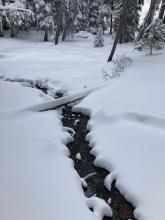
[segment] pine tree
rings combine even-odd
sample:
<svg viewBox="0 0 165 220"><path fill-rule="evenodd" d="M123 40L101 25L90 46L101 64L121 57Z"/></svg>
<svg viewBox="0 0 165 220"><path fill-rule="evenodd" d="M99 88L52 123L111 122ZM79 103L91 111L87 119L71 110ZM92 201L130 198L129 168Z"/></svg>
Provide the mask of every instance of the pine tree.
<svg viewBox="0 0 165 220"><path fill-rule="evenodd" d="M161 3L161 7L160 7L158 19L162 20L164 16L165 12L165 0L162 0Z"/></svg>
<svg viewBox="0 0 165 220"><path fill-rule="evenodd" d="M103 19L105 22L106 30L109 28L110 35L112 35L113 27L113 20L114 8L114 4L115 0L104 0L102 6L102 11L105 11L103 12L104 14Z"/></svg>
<svg viewBox="0 0 165 220"><path fill-rule="evenodd" d="M21 29L29 27L33 19L33 14L31 10L26 9L26 1L24 0L16 0L11 2L9 1L5 1L5 6L3 6L1 14L3 15L3 19L11 31L11 37L16 37L17 33L18 33L19 29Z"/></svg>
<svg viewBox="0 0 165 220"><path fill-rule="evenodd" d="M120 38L121 38L122 34L123 34L127 19L128 14L127 13L127 9L129 4L129 0L122 0L121 5L121 9L118 25L116 34L112 48L109 56L107 62L111 62L113 58L116 48Z"/></svg>
<svg viewBox="0 0 165 220"><path fill-rule="evenodd" d="M89 25L89 1L87 0L77 0L77 13L74 23L75 28L76 32L81 31L86 31Z"/></svg>
<svg viewBox="0 0 165 220"><path fill-rule="evenodd" d="M100 0L92 0L89 6L90 7L89 18L89 31L94 34L98 33L97 32L98 27L99 27L101 22L100 17Z"/></svg>
<svg viewBox="0 0 165 220"><path fill-rule="evenodd" d="M136 41L137 42L141 40L143 36L145 30L152 22L154 18L155 12L160 2L160 0L151 0L150 3L149 9L144 19L144 20L139 29L139 31Z"/></svg>
<svg viewBox="0 0 165 220"><path fill-rule="evenodd" d="M63 27L62 40L64 41L68 35L72 35L73 37L73 35L76 31L75 24L76 17L78 12L77 4L77 0L65 0L64 12L63 21Z"/></svg>
<svg viewBox="0 0 165 220"><path fill-rule="evenodd" d="M0 10L0 37L3 37L4 36L3 25L3 21L4 20L3 16L4 18L3 14L3 10ZM2 1L0 0L0 7L3 6L2 3Z"/></svg>
<svg viewBox="0 0 165 220"><path fill-rule="evenodd" d="M150 52L150 55L152 55L153 48L160 49L161 47L161 43L165 41L165 26L160 19L155 19L145 30L142 38L138 43L138 45L136 45L136 49L141 50L146 49L144 48L149 48Z"/></svg>
<svg viewBox="0 0 165 220"><path fill-rule="evenodd" d="M127 13L126 24L123 34L120 37L119 41L120 43L133 41L135 36L135 32L137 31L139 23L140 15L141 5L139 4L139 0L131 0L133 1L129 1L127 6L126 13ZM113 26L115 31L117 31L117 28L119 23L120 15L122 8L122 0L115 0L114 7L115 7L114 20Z"/></svg>
<svg viewBox="0 0 165 220"><path fill-rule="evenodd" d="M48 2L47 4L44 0L39 0L37 1L36 1L37 17L37 25L39 29L44 30L45 34L44 37L44 41L48 41L48 33L52 31L54 26L53 18L51 10L51 6Z"/></svg>
<svg viewBox="0 0 165 220"><path fill-rule="evenodd" d="M103 32L102 27L99 27L97 33L97 34L94 40L94 47L103 47L104 45Z"/></svg>

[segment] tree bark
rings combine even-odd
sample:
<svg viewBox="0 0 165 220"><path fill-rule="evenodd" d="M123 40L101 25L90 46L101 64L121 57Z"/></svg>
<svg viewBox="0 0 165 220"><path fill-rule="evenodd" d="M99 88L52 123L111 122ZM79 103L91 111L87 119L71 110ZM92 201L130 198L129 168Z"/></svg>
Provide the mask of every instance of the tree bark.
<svg viewBox="0 0 165 220"><path fill-rule="evenodd" d="M110 20L110 35L112 35L113 25L113 15L111 13Z"/></svg>
<svg viewBox="0 0 165 220"><path fill-rule="evenodd" d="M3 22L1 18L0 21L0 37L3 37L4 36L3 27Z"/></svg>
<svg viewBox="0 0 165 220"><path fill-rule="evenodd" d="M15 26L16 25L11 25L11 38L13 38L17 36L17 30Z"/></svg>
<svg viewBox="0 0 165 220"><path fill-rule="evenodd" d="M150 48L150 55L152 55L153 47L153 43L151 41Z"/></svg>
<svg viewBox="0 0 165 220"><path fill-rule="evenodd" d="M112 0L111 6L111 10L110 23L110 35L112 35L113 25L113 13L112 15L114 8L113 2Z"/></svg>
<svg viewBox="0 0 165 220"><path fill-rule="evenodd" d="M118 42L123 31L125 26L127 14L127 5L129 1L130 0L123 0L123 8L121 12L120 18L117 31L115 39L113 45L111 52L108 58L107 62L111 62L113 58Z"/></svg>
<svg viewBox="0 0 165 220"><path fill-rule="evenodd" d="M162 20L164 15L165 9L165 0L162 0L162 1L159 13L158 19Z"/></svg>
<svg viewBox="0 0 165 220"><path fill-rule="evenodd" d="M48 30L45 30L44 35L44 41L47 42L48 40Z"/></svg>
<svg viewBox="0 0 165 220"><path fill-rule="evenodd" d="M142 25L141 25L139 33L136 40L137 42L141 39L142 39L145 29L150 25L153 20L155 12L157 6L158 0L151 0L149 9L147 14Z"/></svg>
<svg viewBox="0 0 165 220"><path fill-rule="evenodd" d="M162 21L163 23L164 25L165 23L165 14Z"/></svg>
<svg viewBox="0 0 165 220"><path fill-rule="evenodd" d="M55 45L57 45L59 41L60 31L61 33L62 21L63 12L62 9L62 3L63 5L62 0L59 0L59 6L57 16L58 16L57 19L57 27L55 37Z"/></svg>

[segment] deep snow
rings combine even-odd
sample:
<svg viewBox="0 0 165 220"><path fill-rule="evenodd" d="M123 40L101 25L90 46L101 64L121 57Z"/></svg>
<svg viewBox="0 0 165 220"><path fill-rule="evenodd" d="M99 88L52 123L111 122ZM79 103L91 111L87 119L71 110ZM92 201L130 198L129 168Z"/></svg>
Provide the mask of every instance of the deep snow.
<svg viewBox="0 0 165 220"><path fill-rule="evenodd" d="M90 201L85 198L81 185L81 180L73 167L73 162L68 158L69 152L65 145L67 142L73 140L69 133L63 130L58 112L53 111L38 113L40 112L20 111L22 106L29 105L40 102L41 99L34 89L22 87L20 85L7 82L2 82L0 79L1 97L0 111L0 141L1 139L0 149L0 219L13 220L44 220L65 219L72 220L83 219L96 220L96 216L87 208ZM95 210L104 215L104 212L99 212L104 206L100 200Z"/></svg>
<svg viewBox="0 0 165 220"><path fill-rule="evenodd" d="M131 58L132 62L121 76L113 80L103 78L103 72L111 74L114 64L107 64L106 60L112 43L106 36L104 48L93 48L92 37L84 38L78 37L73 41L62 43L55 47L52 43L45 43L32 40L28 41L23 39L0 39L0 75L4 77L0 81L1 98L0 131L1 146L0 151L0 170L1 179L0 188L0 215L2 219L14 220L31 219L61 219L88 219L96 219L96 216L87 208L96 201L86 201L81 188L81 180L74 170L71 160L67 158L68 154L65 144L71 138L66 131L62 131L58 112L33 112L32 106L41 106L49 97L37 92L35 89L22 87L17 83L3 82L4 79L41 79L44 83L47 78L55 91L65 90L69 94L74 94L78 91L82 91L86 88L105 85L106 87L93 92L80 103L75 109L84 111L92 116L89 126L91 131L88 137L92 148L92 152L97 157L95 163L112 172L105 180L105 184L110 190L110 185L113 178L117 178L117 186L124 196L136 206L135 215L141 220L164 220L165 175L164 171L165 163L164 157L165 153L165 107L164 100L165 92L164 88L165 82L164 68L165 50L156 53L151 57L132 49L132 45L127 44L118 46L117 56L122 53Z"/></svg>
<svg viewBox="0 0 165 220"><path fill-rule="evenodd" d="M123 195L136 206L135 215L140 220L165 220L164 205L165 191L164 187L165 183L165 174L164 170L165 164L165 104L164 102L165 92L164 88L165 82L164 66L165 52L164 50L154 56L147 56L143 54L135 59L130 67L126 70L126 74L118 79L113 84L106 88L92 93L79 104L76 106L75 110L81 109L91 115L91 120L89 124L90 133L88 139L92 148L91 152L96 156L95 164L112 172L106 179L105 184L109 190L113 179L117 179L116 185Z"/></svg>

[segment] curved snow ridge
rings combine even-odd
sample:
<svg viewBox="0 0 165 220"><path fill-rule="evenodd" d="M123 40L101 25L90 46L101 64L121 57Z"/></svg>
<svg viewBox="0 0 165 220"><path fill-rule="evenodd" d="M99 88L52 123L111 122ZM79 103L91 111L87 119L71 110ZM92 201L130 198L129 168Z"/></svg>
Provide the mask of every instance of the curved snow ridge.
<svg viewBox="0 0 165 220"><path fill-rule="evenodd" d="M164 171L165 163L164 157L165 153L165 149L164 145L165 141L164 124L161 117L149 117L146 121L152 121L153 126L157 125L164 129L156 129L152 127L143 125L143 123L134 123L134 120L138 121L136 113L124 113L129 120L123 120L123 119L123 115L117 116L118 123L114 123L104 115L99 114L92 118L89 125L90 131L87 138L92 148L91 153L96 157L95 162L96 166L102 167L111 172L105 179L105 185L110 191L113 180L116 180L116 186L124 197L135 206L134 216L139 220L165 220L164 208L163 203L164 205L165 192L164 188L165 182L165 175ZM142 114L143 121L145 115ZM120 121L118 117L122 119Z"/></svg>
<svg viewBox="0 0 165 220"><path fill-rule="evenodd" d="M93 212L95 216L96 216L98 220L102 220L104 216L111 217L112 217L113 214L111 209L109 205L102 199L95 196L93 196L89 198L86 198L86 201L89 208L93 209Z"/></svg>

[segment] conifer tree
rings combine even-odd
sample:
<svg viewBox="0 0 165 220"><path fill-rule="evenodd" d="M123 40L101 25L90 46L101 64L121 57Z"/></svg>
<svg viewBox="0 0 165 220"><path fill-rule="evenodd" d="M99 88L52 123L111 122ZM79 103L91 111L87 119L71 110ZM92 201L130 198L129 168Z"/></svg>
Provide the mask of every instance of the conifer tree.
<svg viewBox="0 0 165 220"><path fill-rule="evenodd" d="M138 45L136 45L136 49L141 50L146 49L144 48L149 48L150 52L150 55L152 55L153 48L160 49L161 47L161 43L165 41L165 26L160 19L155 19L145 30L142 38L138 43Z"/></svg>
<svg viewBox="0 0 165 220"><path fill-rule="evenodd" d="M86 31L89 25L89 1L87 0L77 0L77 13L74 23L75 28L76 32L81 31Z"/></svg>
<svg viewBox="0 0 165 220"><path fill-rule="evenodd" d="M160 0L151 0L150 3L149 9L144 19L144 20L139 29L139 32L137 37L136 42L140 41L142 38L146 28L151 24L154 18L155 12L160 2Z"/></svg>
<svg viewBox="0 0 165 220"><path fill-rule="evenodd" d="M97 34L94 40L94 47L103 47L104 45L103 32L102 27L99 27L97 33Z"/></svg>
<svg viewBox="0 0 165 220"><path fill-rule="evenodd" d="M89 31L94 34L98 33L97 32L98 27L99 27L101 22L100 17L100 0L92 0L90 3L89 8L90 6L89 19Z"/></svg>
<svg viewBox="0 0 165 220"><path fill-rule="evenodd" d="M139 23L140 15L141 5L139 4L139 0L133 0L128 2L126 10L127 15L126 20L126 24L123 33L120 37L119 41L120 43L133 41L135 36L135 32L137 31ZM117 31L118 26L120 18L120 16L122 8L122 0L115 0L114 5L115 11L114 16L114 20L113 27L114 25L114 30Z"/></svg>

